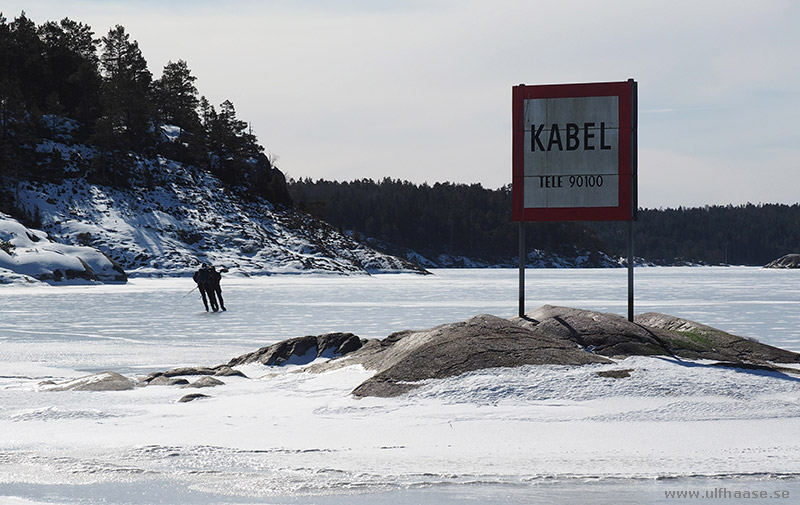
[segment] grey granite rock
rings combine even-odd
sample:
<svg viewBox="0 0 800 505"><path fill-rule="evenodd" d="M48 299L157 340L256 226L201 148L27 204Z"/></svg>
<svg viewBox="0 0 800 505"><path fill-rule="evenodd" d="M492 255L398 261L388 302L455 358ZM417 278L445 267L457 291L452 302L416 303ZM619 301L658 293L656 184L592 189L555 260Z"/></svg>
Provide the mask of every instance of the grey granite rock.
<svg viewBox="0 0 800 505"><path fill-rule="evenodd" d="M351 333L330 333L321 335L292 338L269 346L263 347L253 352L233 359L226 365L230 367L244 364L257 362L268 366L288 364L296 364L305 365L321 357L331 358L349 353L361 347L363 342L359 337Z"/></svg>
<svg viewBox="0 0 800 505"><path fill-rule="evenodd" d="M511 320L527 328L535 329L554 338L572 341L587 351L606 356L653 355L670 355L668 344L664 339L667 333L630 322L626 318L619 315L558 306L545 305L533 311L526 313L526 317Z"/></svg>
<svg viewBox="0 0 800 505"><path fill-rule="evenodd" d="M193 393L185 395L178 400L179 403L185 403L193 401L198 399L211 398L209 397L211 396L200 393Z"/></svg>
<svg viewBox="0 0 800 505"><path fill-rule="evenodd" d="M55 382L49 381L40 384L40 389L44 391L119 391L130 390L134 388L135 384L133 380L114 372L107 371L61 382Z"/></svg>
<svg viewBox="0 0 800 505"><path fill-rule="evenodd" d="M141 382L141 385L149 386L154 385L172 386L179 385L177 386L190 384L187 379L176 377L169 377L165 375L159 375L149 380Z"/></svg>
<svg viewBox="0 0 800 505"><path fill-rule="evenodd" d="M655 329L665 330L669 332L667 336L670 351L675 355L683 357L698 359L710 359L749 364L780 363L800 363L800 354L757 342L753 340L734 335L712 327L684 319L659 313L650 312L637 315L634 319L636 323Z"/></svg>
<svg viewBox="0 0 800 505"><path fill-rule="evenodd" d="M442 325L429 330L395 334L383 341L367 346L349 355L345 362L362 364L365 368L378 371L375 375L356 388L352 393L357 396L397 396L419 386L422 380L449 377L480 369L538 364L580 365L592 363L609 363L607 359L584 351L571 342L560 340L502 318L489 315L478 315L464 322Z"/></svg>
<svg viewBox="0 0 800 505"><path fill-rule="evenodd" d="M188 384L182 387L191 388L199 388L214 387L226 384L222 381L213 377L205 376L192 383Z"/></svg>

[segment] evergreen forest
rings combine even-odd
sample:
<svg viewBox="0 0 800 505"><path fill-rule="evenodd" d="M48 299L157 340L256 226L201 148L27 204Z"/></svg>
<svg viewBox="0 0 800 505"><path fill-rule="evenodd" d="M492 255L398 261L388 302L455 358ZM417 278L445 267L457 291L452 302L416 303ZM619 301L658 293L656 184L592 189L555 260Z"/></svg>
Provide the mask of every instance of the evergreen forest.
<svg viewBox="0 0 800 505"><path fill-rule="evenodd" d="M511 221L511 186L488 190L477 184L442 183L417 185L387 178L380 181L366 180L339 182L306 179L289 181L289 187L297 206L337 226L374 238L398 249L411 249L431 258L441 254L464 256L490 263L507 262L518 255L518 224ZM636 256L660 265L705 264L763 265L785 254L800 251L800 205L765 204L668 209L641 209L634 225L634 251ZM627 248L627 224L618 222L567 222L563 223L526 223L526 247L566 254L584 251L602 251L612 256L625 257Z"/></svg>
<svg viewBox="0 0 800 505"><path fill-rule="evenodd" d="M37 25L23 13L10 21L0 13L0 177L54 181L68 177L85 177L91 182L125 188L135 179L147 185L149 176L141 160L159 157L193 165L209 171L245 197L265 197L275 203L291 204L283 175L272 164L246 122L240 119L232 102L226 99L217 108L200 94L187 62L179 59L164 66L160 77L155 79L137 43L119 24L98 38L87 24L68 19ZM85 155L73 152L66 161L61 150L51 147L56 142L88 145ZM4 190L0 195L0 209L15 214L13 196Z"/></svg>

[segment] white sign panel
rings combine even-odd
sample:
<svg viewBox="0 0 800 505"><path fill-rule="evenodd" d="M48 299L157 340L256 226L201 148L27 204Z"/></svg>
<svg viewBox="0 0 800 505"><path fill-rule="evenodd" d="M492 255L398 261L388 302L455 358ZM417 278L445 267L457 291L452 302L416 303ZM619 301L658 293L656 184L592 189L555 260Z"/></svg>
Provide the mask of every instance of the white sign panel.
<svg viewBox="0 0 800 505"><path fill-rule="evenodd" d="M606 207L617 207L619 199L619 97L615 96L529 99L524 101L524 146L525 208Z"/></svg>
<svg viewBox="0 0 800 505"><path fill-rule="evenodd" d="M513 143L512 180L513 220L518 221L605 221L634 219L636 205L636 82L630 80L621 82L564 84L528 86L523 84L513 87L512 100Z"/></svg>

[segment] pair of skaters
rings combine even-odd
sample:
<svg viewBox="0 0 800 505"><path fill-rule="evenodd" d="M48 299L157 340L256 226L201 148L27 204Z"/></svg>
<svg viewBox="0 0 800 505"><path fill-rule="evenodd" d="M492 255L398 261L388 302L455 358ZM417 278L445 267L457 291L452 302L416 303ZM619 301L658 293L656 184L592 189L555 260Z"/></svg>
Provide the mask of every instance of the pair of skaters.
<svg viewBox="0 0 800 505"><path fill-rule="evenodd" d="M192 276L197 285L199 291L200 291L203 303L207 312L209 311L209 304L214 313L220 310L226 311L223 300L221 286L220 288L221 273L216 270L214 266L210 266L203 264L199 270Z"/></svg>

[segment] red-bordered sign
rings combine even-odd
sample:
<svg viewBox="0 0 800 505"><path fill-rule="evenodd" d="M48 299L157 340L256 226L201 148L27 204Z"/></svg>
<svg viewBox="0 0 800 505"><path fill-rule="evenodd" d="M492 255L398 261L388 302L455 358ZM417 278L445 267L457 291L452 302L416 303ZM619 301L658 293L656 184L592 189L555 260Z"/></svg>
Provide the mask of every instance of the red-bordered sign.
<svg viewBox="0 0 800 505"><path fill-rule="evenodd" d="M525 86L521 85L512 87L513 148L512 211L514 221L624 221L635 219L637 204L636 158L637 154L637 90L635 80L619 82Z"/></svg>

